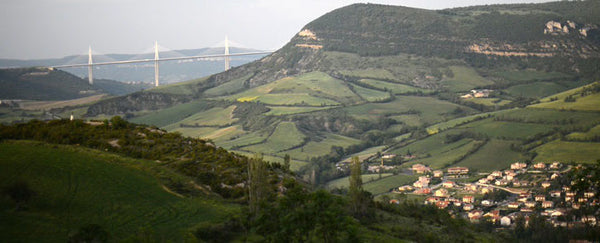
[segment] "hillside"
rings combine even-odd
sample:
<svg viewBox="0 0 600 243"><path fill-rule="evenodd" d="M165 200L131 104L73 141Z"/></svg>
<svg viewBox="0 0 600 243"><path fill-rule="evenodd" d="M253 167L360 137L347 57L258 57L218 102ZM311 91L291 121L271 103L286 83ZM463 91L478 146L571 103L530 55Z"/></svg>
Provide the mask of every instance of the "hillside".
<svg viewBox="0 0 600 243"><path fill-rule="evenodd" d="M0 142L0 187L5 188L16 183L25 183L35 194L22 211L13 211L14 203L7 197L1 197L0 204L2 219L0 223L0 238L5 242L36 242L42 237L47 242L63 242L86 226L97 225L107 233L111 242L115 241L148 239L181 241L201 223L218 223L224 221L227 216L239 213L239 206L207 198L186 198L167 189L157 177L169 175L171 179L184 183L191 179L179 176L172 171L152 161L127 158L112 154L73 146L53 145L29 141Z"/></svg>
<svg viewBox="0 0 600 243"><path fill-rule="evenodd" d="M387 153L398 155L396 160L389 162L398 173L412 164L421 163L440 169L456 165L470 166L473 171L486 172L506 166L515 161L530 160L553 160L552 146L580 146L588 151L581 156L570 158L572 150L568 150L555 158L565 162L595 162L597 154L591 151L596 142L589 139L576 143L561 137L573 132L584 133L599 123L598 111L594 108L592 95L550 110L533 104L552 106L559 103L545 104L544 98L592 83L600 78L600 64L599 19L592 9L600 9L599 1L579 1L535 4L480 6L437 11L369 4L355 4L335 10L309 23L280 50L259 60L212 76L100 101L90 106L84 114L89 118L120 114L135 122L151 124L192 137L211 139L216 145L244 154L263 153L270 161L281 162L286 155L290 155L295 169L308 180L320 185L347 175L347 170L336 168L335 164L353 154L368 158ZM385 189L373 187L375 192L387 191L396 185L381 182ZM405 179L386 179L399 182Z"/></svg>
<svg viewBox="0 0 600 243"><path fill-rule="evenodd" d="M149 85L141 84L132 85L110 80L96 80L95 85L89 85L88 81L73 75L64 71L44 68L15 68L11 69L0 69L0 98L4 100L64 100L75 99L104 93L115 95L122 95L138 91L149 87Z"/></svg>

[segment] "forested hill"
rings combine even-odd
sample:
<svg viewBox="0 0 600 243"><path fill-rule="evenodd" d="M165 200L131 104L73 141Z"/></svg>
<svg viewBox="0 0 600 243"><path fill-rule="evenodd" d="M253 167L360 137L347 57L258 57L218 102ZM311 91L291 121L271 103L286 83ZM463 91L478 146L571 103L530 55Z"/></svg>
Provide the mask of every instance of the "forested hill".
<svg viewBox="0 0 600 243"><path fill-rule="evenodd" d="M130 84L109 80L95 80L95 85L90 85L87 79L83 79L64 71L48 68L22 68L0 69L0 99L46 100L60 100L75 99L100 94L122 95L141 90L150 86L146 84Z"/></svg>

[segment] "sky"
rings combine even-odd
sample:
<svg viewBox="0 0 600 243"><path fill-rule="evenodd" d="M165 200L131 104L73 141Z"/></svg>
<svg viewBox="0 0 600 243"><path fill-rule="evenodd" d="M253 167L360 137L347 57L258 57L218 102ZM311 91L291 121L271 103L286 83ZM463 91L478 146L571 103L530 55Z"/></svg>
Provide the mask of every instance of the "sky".
<svg viewBox="0 0 600 243"><path fill-rule="evenodd" d="M324 14L338 8L358 2L367 2L430 9L441 9L455 7L490 4L548 2L547 0L374 0L366 1L344 0L168 0L0 0L0 58L23 59L57 58L65 56L86 54L90 45L96 54L122 53L137 54L151 51L155 41L162 47L173 50L182 49L192 49L216 46L228 36L230 40L240 43L244 47L265 50L275 50L283 46L306 24Z"/></svg>

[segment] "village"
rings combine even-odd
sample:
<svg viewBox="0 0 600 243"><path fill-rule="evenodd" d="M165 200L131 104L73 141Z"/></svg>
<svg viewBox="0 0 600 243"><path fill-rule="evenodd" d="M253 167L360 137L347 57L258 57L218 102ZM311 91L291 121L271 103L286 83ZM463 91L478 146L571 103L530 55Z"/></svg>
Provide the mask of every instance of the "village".
<svg viewBox="0 0 600 243"><path fill-rule="evenodd" d="M454 216L465 218L472 222L490 222L499 227L512 227L518 219L523 219L526 226L531 215L544 216L548 223L556 227L595 226L597 220L593 213L583 214L574 212L578 209L590 206L597 206L599 202L593 191L588 191L578 194L571 187L573 183L565 176L574 166L554 162L549 164L541 163L534 163L530 165L520 162L514 162L509 168L489 173L471 173L467 167L455 167L447 168L445 173L441 170L433 170L424 164L414 164L410 169L414 174L421 175L411 184L397 187L391 192L405 196L411 195L425 197L423 204L434 205L438 208L446 210ZM390 203L400 203L399 199L390 199Z"/></svg>

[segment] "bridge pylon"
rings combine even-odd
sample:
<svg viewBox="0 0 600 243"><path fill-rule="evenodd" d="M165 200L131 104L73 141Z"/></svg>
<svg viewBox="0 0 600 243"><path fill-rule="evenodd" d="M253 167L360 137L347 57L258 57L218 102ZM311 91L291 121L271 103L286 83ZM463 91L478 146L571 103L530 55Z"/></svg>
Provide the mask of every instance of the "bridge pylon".
<svg viewBox="0 0 600 243"><path fill-rule="evenodd" d="M155 51L154 65L155 69L155 86L158 87L159 85L159 53L157 41L155 41L154 51Z"/></svg>
<svg viewBox="0 0 600 243"><path fill-rule="evenodd" d="M91 45L89 46L88 57L88 80L90 85L93 85L93 65L92 52Z"/></svg>
<svg viewBox="0 0 600 243"><path fill-rule="evenodd" d="M229 70L230 68L229 44L228 38L226 35L225 39L224 48L225 49L224 52L225 67L225 71Z"/></svg>

